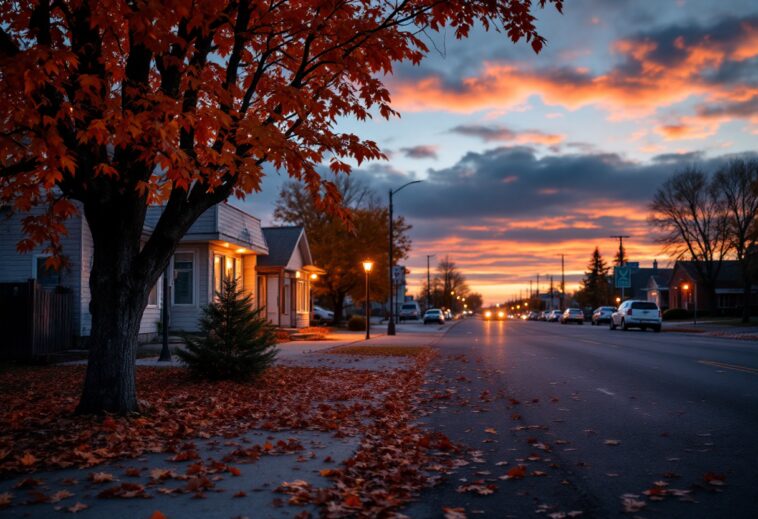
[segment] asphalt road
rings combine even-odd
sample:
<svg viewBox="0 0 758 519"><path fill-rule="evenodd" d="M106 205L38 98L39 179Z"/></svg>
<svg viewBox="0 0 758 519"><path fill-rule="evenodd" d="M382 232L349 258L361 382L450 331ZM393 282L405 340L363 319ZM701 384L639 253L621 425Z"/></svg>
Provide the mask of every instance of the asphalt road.
<svg viewBox="0 0 758 519"><path fill-rule="evenodd" d="M426 395L424 424L473 449L466 454L467 464L457 469L444 484L424 492L418 501L403 511L412 517L442 517L444 508L464 508L469 517L572 517L571 512L582 512L581 517L657 517L758 518L758 342L712 338L688 334L609 330L607 326L596 327L535 322L487 322L471 319L455 325L437 346L440 354L433 367ZM502 480L512 468L524 466L525 478Z"/></svg>

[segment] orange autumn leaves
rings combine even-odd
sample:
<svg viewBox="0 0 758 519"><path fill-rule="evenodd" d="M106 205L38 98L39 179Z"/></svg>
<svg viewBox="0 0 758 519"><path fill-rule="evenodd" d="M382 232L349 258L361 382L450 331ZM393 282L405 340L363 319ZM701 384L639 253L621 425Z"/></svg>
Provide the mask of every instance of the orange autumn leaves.
<svg viewBox="0 0 758 519"><path fill-rule="evenodd" d="M408 1L397 5L365 1L293 0L285 2L171 1L148 0L132 5L115 0L53 4L42 10L36 2L0 3L0 24L4 35L0 53L3 81L0 87L0 150L5 169L0 179L0 200L20 209L53 202L44 194L57 186L67 198L83 199L92 193L110 192L108 185L135 191L149 203L165 202L174 190L193 191L198 195L219 190L240 196L260 189L264 161L304 181L323 204L336 204L334 185L321 178L316 166L327 163L333 172L349 172L351 163L384 157L376 143L336 129L340 118L368 119L374 113L386 118L394 114L382 76L391 74L395 62L419 62L429 49L415 29L455 27L455 37L464 38L475 24L500 29L511 41L527 40L537 52L545 42L537 31L532 2ZM562 9L562 0L540 0L534 4ZM56 239L53 231L45 236L30 235L30 240Z"/></svg>

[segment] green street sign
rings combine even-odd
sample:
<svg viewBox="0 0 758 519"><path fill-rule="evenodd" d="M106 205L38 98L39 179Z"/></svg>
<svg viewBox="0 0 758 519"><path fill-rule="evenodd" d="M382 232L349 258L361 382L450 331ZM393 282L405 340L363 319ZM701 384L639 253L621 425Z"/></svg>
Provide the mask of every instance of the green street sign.
<svg viewBox="0 0 758 519"><path fill-rule="evenodd" d="M615 288L631 288L631 267L624 265L626 266L614 267L614 272Z"/></svg>

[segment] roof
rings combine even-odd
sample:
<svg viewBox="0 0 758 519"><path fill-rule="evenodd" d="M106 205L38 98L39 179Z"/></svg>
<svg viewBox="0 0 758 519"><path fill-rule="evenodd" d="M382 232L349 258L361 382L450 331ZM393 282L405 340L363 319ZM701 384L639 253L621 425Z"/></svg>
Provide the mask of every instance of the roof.
<svg viewBox="0 0 758 519"><path fill-rule="evenodd" d="M716 281L716 288L739 288L743 286L742 273L742 268L739 262L735 260L723 260ZM696 266L694 261L677 261L675 266L684 270L691 279L700 279Z"/></svg>
<svg viewBox="0 0 758 519"><path fill-rule="evenodd" d="M286 227L266 227L262 229L264 237L268 245L269 254L258 258L257 265L265 267L286 267L292 256L304 231L302 227L298 226L290 226Z"/></svg>
<svg viewBox="0 0 758 519"><path fill-rule="evenodd" d="M650 276L655 282L658 287L662 289L668 288L669 283L671 279L673 272L673 268L669 269L658 269L656 273L654 273Z"/></svg>

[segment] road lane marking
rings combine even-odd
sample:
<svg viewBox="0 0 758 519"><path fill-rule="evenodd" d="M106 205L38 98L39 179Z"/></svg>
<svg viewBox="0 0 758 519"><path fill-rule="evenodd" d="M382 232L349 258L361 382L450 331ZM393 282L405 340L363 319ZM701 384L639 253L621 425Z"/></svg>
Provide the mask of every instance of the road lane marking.
<svg viewBox="0 0 758 519"><path fill-rule="evenodd" d="M593 344L604 344L601 342L592 340L584 339L578 339L582 342Z"/></svg>
<svg viewBox="0 0 758 519"><path fill-rule="evenodd" d="M611 396L615 396L615 393L612 392L604 388L596 388L596 390L606 395Z"/></svg>
<svg viewBox="0 0 758 519"><path fill-rule="evenodd" d="M706 365L713 367L735 371L758 375L758 369L750 367L718 362L715 361L701 360L696 361L701 364Z"/></svg>

